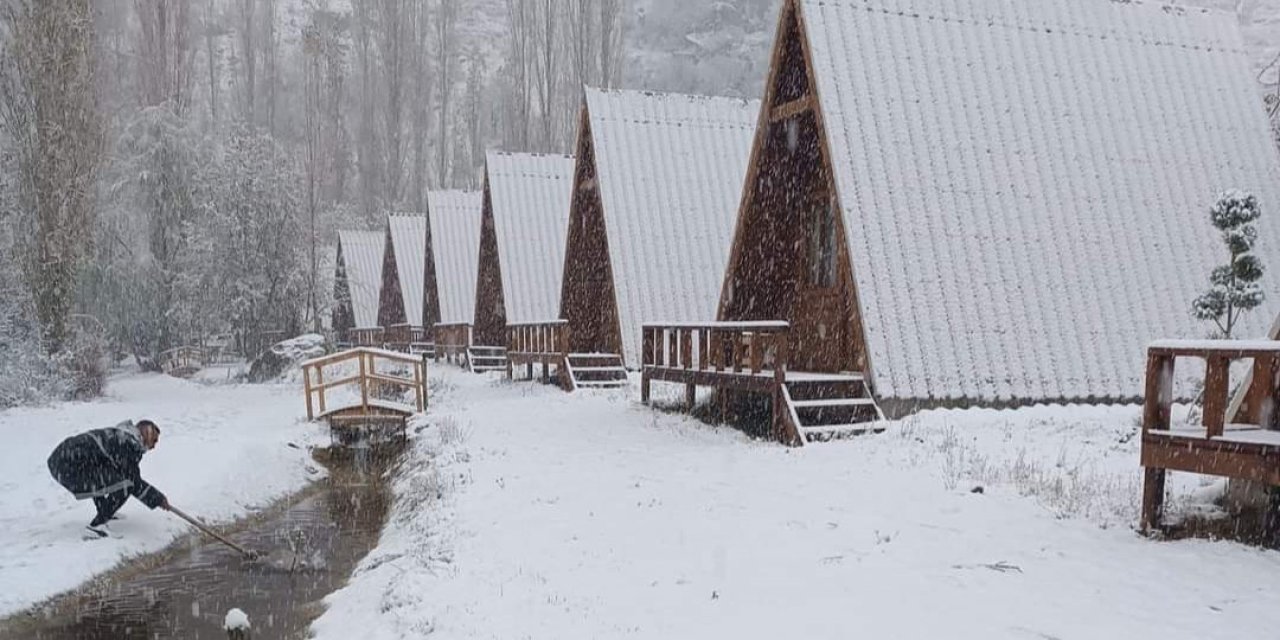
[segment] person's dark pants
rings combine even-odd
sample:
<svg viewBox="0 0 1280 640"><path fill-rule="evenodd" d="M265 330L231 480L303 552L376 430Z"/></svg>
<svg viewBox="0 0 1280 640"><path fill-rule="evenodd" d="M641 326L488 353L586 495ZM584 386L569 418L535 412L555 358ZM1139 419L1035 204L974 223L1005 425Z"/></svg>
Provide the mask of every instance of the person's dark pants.
<svg viewBox="0 0 1280 640"><path fill-rule="evenodd" d="M107 523L114 515L127 501L129 494L127 490L123 490L100 497L94 497L93 501L97 509L97 516L91 521L90 526L96 527Z"/></svg>

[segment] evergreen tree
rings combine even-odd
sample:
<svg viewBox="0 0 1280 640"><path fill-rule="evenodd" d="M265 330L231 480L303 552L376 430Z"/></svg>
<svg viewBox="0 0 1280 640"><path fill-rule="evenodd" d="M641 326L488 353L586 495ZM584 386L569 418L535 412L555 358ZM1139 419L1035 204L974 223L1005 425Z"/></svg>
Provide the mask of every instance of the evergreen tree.
<svg viewBox="0 0 1280 640"><path fill-rule="evenodd" d="M1256 196L1238 191L1229 191L1220 195L1210 212L1211 222L1220 232L1230 256L1229 262L1214 269L1210 276L1211 288L1193 301L1192 313L1197 319L1214 321L1224 338L1230 339L1234 328L1243 313L1259 306L1264 301L1264 294L1258 282L1264 271L1261 261L1252 252L1257 239L1257 231L1253 224L1261 215Z"/></svg>

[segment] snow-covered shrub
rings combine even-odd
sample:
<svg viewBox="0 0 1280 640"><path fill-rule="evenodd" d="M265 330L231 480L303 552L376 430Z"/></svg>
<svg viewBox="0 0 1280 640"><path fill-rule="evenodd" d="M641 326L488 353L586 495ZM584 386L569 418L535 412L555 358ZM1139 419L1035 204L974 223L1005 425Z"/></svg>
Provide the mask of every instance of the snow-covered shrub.
<svg viewBox="0 0 1280 640"><path fill-rule="evenodd" d="M1210 275L1211 288L1193 301L1192 312L1197 319L1213 321L1224 338L1230 339L1238 319L1244 312L1257 307L1263 302L1264 294L1258 280L1262 277L1264 269L1258 257L1251 253L1257 238L1257 231L1253 224L1262 214L1255 196L1238 191L1229 191L1222 193L1210 211L1211 222L1221 233L1229 255L1229 263L1215 268Z"/></svg>

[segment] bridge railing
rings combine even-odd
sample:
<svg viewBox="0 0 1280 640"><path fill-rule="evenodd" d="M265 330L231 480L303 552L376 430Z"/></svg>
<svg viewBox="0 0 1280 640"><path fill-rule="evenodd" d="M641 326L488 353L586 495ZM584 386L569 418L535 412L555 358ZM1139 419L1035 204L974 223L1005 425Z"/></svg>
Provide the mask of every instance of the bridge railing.
<svg viewBox="0 0 1280 640"><path fill-rule="evenodd" d="M373 409L392 409L407 413L424 411L426 404L426 371L424 359L379 348L359 347L306 361L302 365L308 420L340 410L359 408L363 414L374 413ZM329 407L329 392L336 389L355 389L359 395L358 403L335 407ZM381 401L377 396L383 389L402 393L407 390L414 394L413 407L402 403Z"/></svg>

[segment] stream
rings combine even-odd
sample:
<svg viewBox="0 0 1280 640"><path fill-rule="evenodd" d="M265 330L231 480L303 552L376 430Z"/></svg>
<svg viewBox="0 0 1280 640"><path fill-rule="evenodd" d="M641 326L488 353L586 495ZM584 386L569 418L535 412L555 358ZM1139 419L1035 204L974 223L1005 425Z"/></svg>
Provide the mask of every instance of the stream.
<svg viewBox="0 0 1280 640"><path fill-rule="evenodd" d="M239 607L249 615L255 638L302 638L311 622L322 612L321 599L342 586L358 562L376 545L392 500L389 481L400 458L403 445L356 445L352 447L317 450L314 458L329 469L329 477L306 488L276 510L232 529L230 539L264 555L252 562L213 540L192 535L162 552L115 571L104 580L96 580L29 612L0 623L0 637L19 639L64 640L179 639L224 639L223 620L228 610Z"/></svg>

